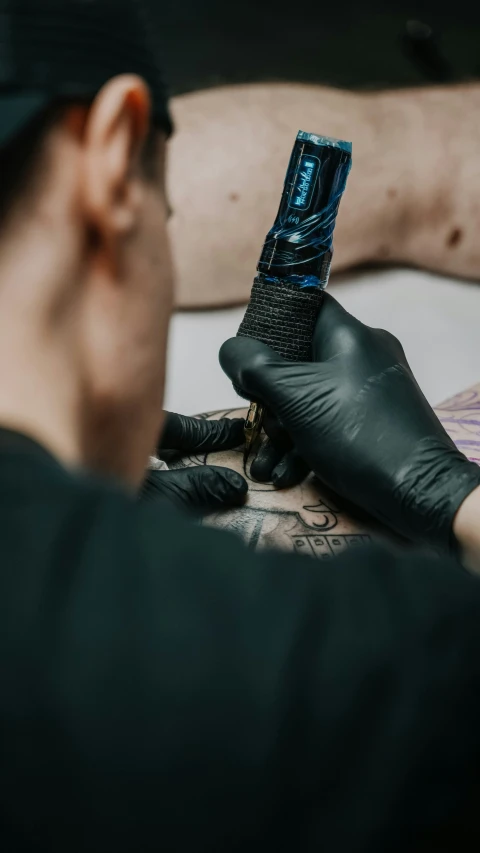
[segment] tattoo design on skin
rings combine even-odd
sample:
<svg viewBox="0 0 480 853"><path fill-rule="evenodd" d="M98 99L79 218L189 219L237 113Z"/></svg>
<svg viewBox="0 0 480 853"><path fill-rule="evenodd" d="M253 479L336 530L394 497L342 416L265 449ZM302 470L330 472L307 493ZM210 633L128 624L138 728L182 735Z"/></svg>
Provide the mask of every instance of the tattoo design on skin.
<svg viewBox="0 0 480 853"><path fill-rule="evenodd" d="M329 559L341 551L355 546L368 544L371 539L370 532L366 530L365 525L349 517L338 505L336 501L319 482L313 474L301 485L291 490L279 491L270 483L259 483L250 477L250 464L245 471L243 463L243 448L223 453L193 455L170 461L170 469L201 466L211 464L232 468L248 478L249 494L245 506L214 513L203 520L202 524L228 530L239 535L251 549L275 548L303 554L320 559ZM203 413L199 418L214 419L222 417L242 417L246 413L236 410Z"/></svg>
<svg viewBox="0 0 480 853"><path fill-rule="evenodd" d="M437 413L441 422L459 449L472 461L480 465L480 383L470 389L459 394L437 407Z"/></svg>

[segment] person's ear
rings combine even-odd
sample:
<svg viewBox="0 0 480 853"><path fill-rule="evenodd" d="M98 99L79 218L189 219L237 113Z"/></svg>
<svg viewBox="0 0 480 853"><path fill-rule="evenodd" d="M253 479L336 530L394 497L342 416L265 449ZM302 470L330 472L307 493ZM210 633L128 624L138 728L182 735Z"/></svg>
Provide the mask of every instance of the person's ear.
<svg viewBox="0 0 480 853"><path fill-rule="evenodd" d="M151 102L148 88L141 78L134 75L123 75L110 80L100 91L88 113L83 135L83 147L84 165L81 190L85 212L90 225L94 228L113 260L118 240L126 236L134 230L139 214L143 186L139 172L140 156L149 128L151 112Z"/></svg>

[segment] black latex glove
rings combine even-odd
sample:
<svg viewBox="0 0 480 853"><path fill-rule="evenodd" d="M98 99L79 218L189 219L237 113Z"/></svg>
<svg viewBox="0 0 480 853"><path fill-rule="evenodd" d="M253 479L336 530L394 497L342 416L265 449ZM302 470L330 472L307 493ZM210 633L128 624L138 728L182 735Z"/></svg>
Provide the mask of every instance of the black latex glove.
<svg viewBox="0 0 480 853"><path fill-rule="evenodd" d="M157 451L158 457L167 461L174 455L185 454L203 454L237 448L244 443L244 420L223 418L218 420L209 420L202 418L194 418L166 412L165 424Z"/></svg>
<svg viewBox="0 0 480 853"><path fill-rule="evenodd" d="M247 481L235 471L221 467L204 466L200 467L168 471L149 471L142 492L142 499L150 501L166 499L180 507L203 513L242 503L248 490ZM157 452L158 456L166 461L183 454L203 454L235 448L242 444L244 421L240 419L211 421L167 413L164 431Z"/></svg>
<svg viewBox="0 0 480 853"><path fill-rule="evenodd" d="M419 388L397 339L385 331L367 327L346 312L330 295L326 295L314 335L312 363L291 363L285 361L264 345L251 339L238 337L227 342L219 353L222 367L230 378L249 398L264 403L275 420L277 437L292 443L293 448L280 464L285 471L305 462L328 486L402 535L442 549L454 549L452 526L456 512L469 493L480 484L480 468L466 459L455 447Z"/></svg>

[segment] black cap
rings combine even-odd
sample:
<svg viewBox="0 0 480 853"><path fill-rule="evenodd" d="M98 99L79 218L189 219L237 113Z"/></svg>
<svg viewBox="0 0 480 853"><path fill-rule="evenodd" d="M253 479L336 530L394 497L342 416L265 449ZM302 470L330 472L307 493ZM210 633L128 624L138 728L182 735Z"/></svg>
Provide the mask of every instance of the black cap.
<svg viewBox="0 0 480 853"><path fill-rule="evenodd" d="M166 92L159 64L160 52L142 0L0 0L0 146L4 146L47 106L59 99L92 99L109 79L121 74L133 73L141 76L149 86L152 95L154 124L170 135L172 131Z"/></svg>

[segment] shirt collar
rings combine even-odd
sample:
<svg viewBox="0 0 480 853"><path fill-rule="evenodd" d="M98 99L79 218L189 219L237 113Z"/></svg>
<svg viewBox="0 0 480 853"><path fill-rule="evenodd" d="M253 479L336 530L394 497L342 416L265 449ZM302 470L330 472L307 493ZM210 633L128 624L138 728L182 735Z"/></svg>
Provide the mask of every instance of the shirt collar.
<svg viewBox="0 0 480 853"><path fill-rule="evenodd" d="M34 439L22 433L4 427L0 427L0 456L21 455L34 455L37 457L50 462L53 466L62 467L52 454L44 447Z"/></svg>

